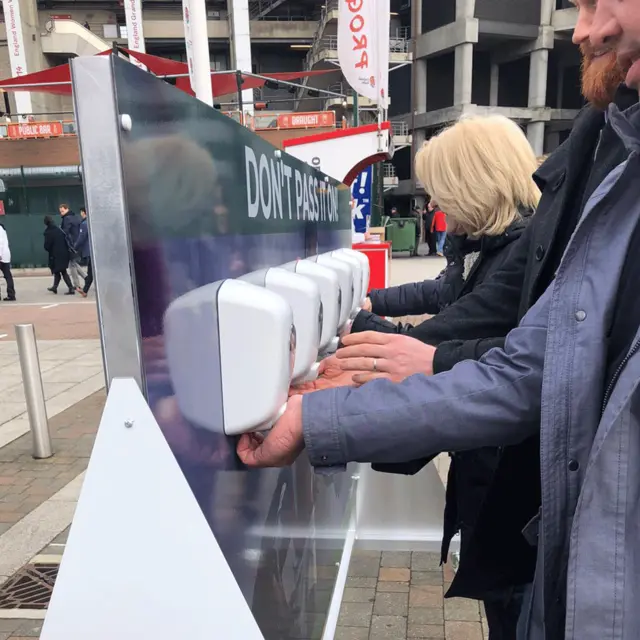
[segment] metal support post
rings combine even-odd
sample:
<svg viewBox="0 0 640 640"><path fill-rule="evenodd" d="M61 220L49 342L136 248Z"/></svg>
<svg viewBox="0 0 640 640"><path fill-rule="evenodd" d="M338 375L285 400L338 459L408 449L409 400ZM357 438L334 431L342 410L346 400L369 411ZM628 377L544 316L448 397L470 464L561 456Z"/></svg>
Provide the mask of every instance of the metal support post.
<svg viewBox="0 0 640 640"><path fill-rule="evenodd" d="M192 41L194 91L197 98L209 106L213 106L209 44L208 32L207 11L205 0L187 0L190 11L190 33Z"/></svg>
<svg viewBox="0 0 640 640"><path fill-rule="evenodd" d="M358 93L354 89L353 94L353 126L358 128L359 124L359 97Z"/></svg>
<svg viewBox="0 0 640 640"><path fill-rule="evenodd" d="M33 324L20 324L15 326L15 330L19 354L24 389L29 420L33 441L33 457L37 459L50 458L53 453L47 418L45 399L39 361L35 332Z"/></svg>
<svg viewBox="0 0 640 640"><path fill-rule="evenodd" d="M242 115L244 108L243 93L242 86L244 83L243 75L241 71L237 71L236 74L237 96L238 104L238 109Z"/></svg>

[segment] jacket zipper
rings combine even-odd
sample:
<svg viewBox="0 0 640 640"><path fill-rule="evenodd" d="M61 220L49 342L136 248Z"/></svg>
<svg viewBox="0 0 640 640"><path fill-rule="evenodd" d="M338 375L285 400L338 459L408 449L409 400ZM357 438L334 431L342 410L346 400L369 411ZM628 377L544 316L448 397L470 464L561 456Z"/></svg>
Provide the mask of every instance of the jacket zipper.
<svg viewBox="0 0 640 640"><path fill-rule="evenodd" d="M601 415L603 415L614 388L622 372L630 360L640 349L640 340L638 340L632 347L628 354L620 364L615 372L613 377L606 390L601 411Z"/></svg>

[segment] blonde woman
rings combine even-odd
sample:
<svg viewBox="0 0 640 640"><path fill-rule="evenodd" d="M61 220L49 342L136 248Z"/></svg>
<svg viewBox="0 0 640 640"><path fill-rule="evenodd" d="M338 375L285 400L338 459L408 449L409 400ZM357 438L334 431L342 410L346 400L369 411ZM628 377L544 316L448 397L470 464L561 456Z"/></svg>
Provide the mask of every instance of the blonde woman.
<svg viewBox="0 0 640 640"><path fill-rule="evenodd" d="M351 332L369 330L403 333L406 328L386 321L373 313L388 316L435 314L491 277L508 258L509 246L520 237L541 195L531 176L539 166L534 153L521 129L513 122L502 116L465 118L428 141L415 157L416 173L435 203L447 214L449 234L446 250L449 264L437 279L370 292L370 312L362 311L354 321ZM483 448L453 455L448 479L442 550L442 561L447 561L450 542L456 533L461 533L460 560L458 570L447 595L483 600L492 639L515 639L525 583L531 579L526 570L504 571L489 559L486 522L481 531L475 527L488 492L509 490L509 477L495 475L502 451L496 448ZM504 529L502 540L528 557L521 564L526 569L535 556L535 549L524 543L518 518L511 513L492 513L491 517ZM336 382L352 375L354 371L342 371L339 354L326 361L323 376L312 387L336 386ZM408 463L372 465L378 471L407 474L417 473L429 460L423 459ZM354 377L363 382L371 372ZM513 501L505 500L500 504L513 506Z"/></svg>
<svg viewBox="0 0 640 640"><path fill-rule="evenodd" d="M512 121L502 116L465 118L426 142L415 158L416 174L440 209L446 213L449 233L445 249L448 265L438 278L370 292L364 310L355 318L351 331L381 330L387 332L403 331L403 327L383 321L379 316L399 317L405 315L435 314L469 292L499 269L506 258L508 246L520 237L538 201L540 193L532 178L537 166L537 160L522 130Z"/></svg>

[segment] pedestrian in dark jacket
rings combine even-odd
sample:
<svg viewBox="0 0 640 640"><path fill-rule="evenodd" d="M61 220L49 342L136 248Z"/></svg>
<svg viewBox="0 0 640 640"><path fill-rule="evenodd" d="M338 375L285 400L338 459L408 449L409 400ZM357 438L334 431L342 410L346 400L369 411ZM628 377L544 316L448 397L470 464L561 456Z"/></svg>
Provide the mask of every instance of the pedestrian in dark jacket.
<svg viewBox="0 0 640 640"><path fill-rule="evenodd" d="M79 233L82 219L71 210L68 205L63 203L59 205L59 210L61 218L60 228L65 232L72 246L74 245L77 240Z"/></svg>
<svg viewBox="0 0 640 640"><path fill-rule="evenodd" d="M67 237L61 228L56 226L51 216L46 216L44 220L45 224L44 241L44 248L49 256L48 262L50 270L54 276L53 286L47 289L56 295L62 278L69 289L65 295L73 295L75 292L67 271L70 253Z"/></svg>
<svg viewBox="0 0 640 640"><path fill-rule="evenodd" d="M87 275L85 279L84 287L76 287L76 291L84 297L86 297L93 282L93 273L87 217L87 213L85 208L81 208L80 213L82 220L80 225L78 238L74 246L74 249L82 265L86 267L87 271Z"/></svg>
<svg viewBox="0 0 640 640"><path fill-rule="evenodd" d="M81 265L80 256L76 253L74 248L79 236L82 217L77 215L69 208L67 204L60 204L59 209L61 220L60 226L66 235L70 251L68 271L74 288L74 290L80 286L85 277L84 270Z"/></svg>

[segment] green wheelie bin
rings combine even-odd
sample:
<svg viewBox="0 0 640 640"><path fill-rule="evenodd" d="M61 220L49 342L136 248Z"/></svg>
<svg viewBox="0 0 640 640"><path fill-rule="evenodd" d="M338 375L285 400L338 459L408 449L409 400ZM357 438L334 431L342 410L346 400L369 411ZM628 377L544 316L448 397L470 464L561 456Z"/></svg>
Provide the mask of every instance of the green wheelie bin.
<svg viewBox="0 0 640 640"><path fill-rule="evenodd" d="M392 243L392 252L409 252L411 257L417 255L418 247L417 229L416 231L417 220L414 216L405 218L390 218L385 228L386 240Z"/></svg>

